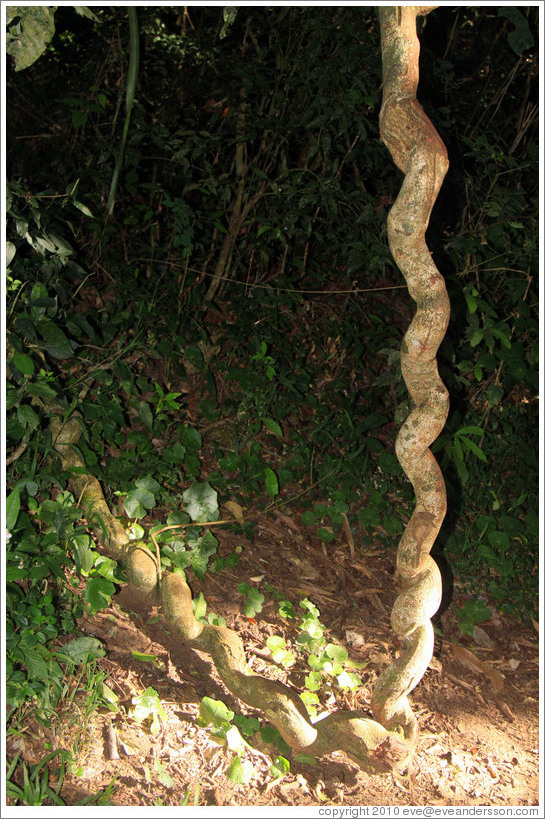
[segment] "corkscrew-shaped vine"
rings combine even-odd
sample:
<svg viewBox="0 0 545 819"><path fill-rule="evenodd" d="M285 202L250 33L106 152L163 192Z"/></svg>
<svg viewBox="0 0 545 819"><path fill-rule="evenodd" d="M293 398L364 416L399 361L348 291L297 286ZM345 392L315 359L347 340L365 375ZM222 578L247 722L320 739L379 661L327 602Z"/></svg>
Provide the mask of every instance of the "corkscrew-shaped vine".
<svg viewBox="0 0 545 819"><path fill-rule="evenodd" d="M396 442L397 456L415 491L416 505L399 544L396 567L403 589L393 605L391 623L405 645L398 659L381 674L373 692L371 705L374 716L388 729L401 729L407 741L415 742L417 723L407 697L425 673L432 656L434 637L430 619L439 607L441 596L441 578L436 564L429 554L446 513L446 493L442 472L429 448L444 427L449 407L448 393L438 374L436 352L445 334L449 319L449 301L443 277L436 268L425 241L430 214L448 168L448 156L443 142L417 100L419 42L416 30L416 16L433 10L433 6L380 8L384 84L380 123L381 136L395 163L405 175L401 190L388 216L388 235L391 252L406 280L409 292L418 308L402 343L401 356L402 372L414 406L398 435Z"/></svg>
<svg viewBox="0 0 545 819"><path fill-rule="evenodd" d="M441 582L438 570L429 553L447 510L443 478L429 447L444 426L448 408L448 394L438 375L435 355L448 323L449 305L444 283L431 258L424 237L430 213L448 166L445 147L416 99L418 72L418 44L415 19L434 7L399 7L380 9L384 67L384 99L381 114L381 135L406 180L388 218L389 241L393 256L405 276L418 309L402 344L402 371L415 407L400 431L396 444L397 455L416 492L416 507L400 542L397 566L403 588L392 610L392 626L405 643L401 656L379 677L370 705L376 720L357 712L337 711L313 724L297 691L282 683L253 674L247 663L242 641L233 629L202 623L194 618L191 593L185 578L172 572L161 573L157 557L131 542L118 520L110 513L97 478L88 475L76 445L82 433L82 420L75 414L66 422L62 422L63 409L50 405L52 439L89 526L108 555L125 562L130 589L152 604L160 603L174 641L185 641L210 655L222 680L234 696L263 713L293 749L317 756L342 750L367 772L380 773L405 766L415 747L416 721L407 697L427 669L433 650L433 631L430 620L440 602Z"/></svg>

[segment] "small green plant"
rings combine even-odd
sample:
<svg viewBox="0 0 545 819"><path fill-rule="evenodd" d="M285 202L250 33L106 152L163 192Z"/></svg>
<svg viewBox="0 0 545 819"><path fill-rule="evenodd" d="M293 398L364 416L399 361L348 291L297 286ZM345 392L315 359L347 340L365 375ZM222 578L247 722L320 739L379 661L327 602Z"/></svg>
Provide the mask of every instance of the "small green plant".
<svg viewBox="0 0 545 819"><path fill-rule="evenodd" d="M488 620L492 617L491 612L484 600L478 598L467 600L461 608L456 607L455 610L459 620L459 628L462 634L473 635L475 625Z"/></svg>
<svg viewBox="0 0 545 819"><path fill-rule="evenodd" d="M148 729L153 734L158 732L161 726L160 719L166 720L166 714L158 694L153 688L148 687L143 693L132 698L132 705L128 712L129 717L133 719L139 724Z"/></svg>
<svg viewBox="0 0 545 819"><path fill-rule="evenodd" d="M237 725L232 725L235 715L223 702L204 696L200 704L199 713L197 724L201 726L211 726L212 734L218 742L225 744L236 755L226 770L226 774L234 784L246 784L254 775L254 767L250 760L243 759L244 752L256 752L242 736ZM244 721L241 726L245 731L249 731L249 723Z"/></svg>
<svg viewBox="0 0 545 819"><path fill-rule="evenodd" d="M247 595L248 599L244 607L244 612L245 616L253 618L258 613L262 611L262 605L265 599L263 594L258 591L255 587L251 587L248 583L242 583L238 585L238 591L242 594Z"/></svg>
<svg viewBox="0 0 545 819"><path fill-rule="evenodd" d="M37 806L54 805L65 805L60 793L65 775L67 762L71 759L71 755L68 751L57 750L48 754L38 763L30 768L23 762L19 762L19 754L9 763L6 775L6 797L17 805ZM50 773L48 765L57 756L60 762L60 768L58 776L58 784L54 790L50 785ZM17 784L13 778L18 766L22 775L22 784Z"/></svg>
<svg viewBox="0 0 545 819"><path fill-rule="evenodd" d="M273 661L286 668L289 668L295 664L296 658L292 651L287 649L287 644L285 639L277 635L273 635L267 639L266 644L269 649L270 649Z"/></svg>

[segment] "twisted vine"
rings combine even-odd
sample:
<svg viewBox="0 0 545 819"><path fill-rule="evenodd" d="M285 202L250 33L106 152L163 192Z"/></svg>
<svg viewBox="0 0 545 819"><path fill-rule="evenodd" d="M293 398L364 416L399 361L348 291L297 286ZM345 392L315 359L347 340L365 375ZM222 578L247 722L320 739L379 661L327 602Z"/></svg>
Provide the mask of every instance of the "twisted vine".
<svg viewBox="0 0 545 819"><path fill-rule="evenodd" d="M239 699L262 712L292 748L318 757L341 749L365 771L378 774L406 766L415 748L417 725L407 697L427 669L433 650L433 632L430 619L439 605L441 593L440 573L429 554L447 508L443 478L429 447L444 425L448 409L448 394L438 375L435 355L448 324L449 304L443 280L432 261L424 236L430 213L448 166L446 149L416 99L418 72L418 44L415 21L417 14L426 14L432 7L402 7L380 9L384 70L384 98L381 114L381 134L397 165L406 174L401 190L388 218L389 241L393 256L405 276L418 309L402 345L402 371L415 407L397 436L396 453L416 492L416 507L402 537L398 552L397 567L403 588L392 609L392 626L405 643L401 656L380 676L370 701L375 720L356 712L335 712L312 724L298 692L282 683L255 675L248 667L242 641L235 631L195 620L190 589L183 575L170 572L161 575L154 555L131 542L118 520L111 514L97 479L88 475L76 445L82 433L82 419L76 414L66 421L60 408L50 405L52 440L91 530L109 556L125 562L130 586L160 605L173 635L210 655L225 686Z"/></svg>
<svg viewBox="0 0 545 819"><path fill-rule="evenodd" d="M248 668L242 641L236 632L229 628L202 623L194 618L191 592L184 576L171 572L163 573L160 581L155 555L132 543L116 517L111 514L97 478L87 474L84 463L76 446L82 434L82 420L76 413L65 423L60 407L50 406L52 440L62 462L63 469L69 473L71 488L91 530L106 554L119 561L124 561L130 586L156 604L160 603L171 634L194 647L209 654L225 686L240 700L263 713L292 749L319 757L341 749L364 770L370 773L384 773L407 764L407 749L396 733L357 712L342 711L333 713L312 725L303 702L295 690L279 682L258 676Z"/></svg>
<svg viewBox="0 0 545 819"><path fill-rule="evenodd" d="M430 619L437 610L441 599L441 577L436 564L429 554L446 513L446 493L442 472L429 448L444 427L449 407L448 392L438 374L436 353L446 331L450 310L444 279L436 268L425 241L430 214L448 168L448 158L445 146L417 99L419 43L416 30L416 16L429 13L435 6L383 7L380 11L384 87L380 121L381 136L397 166L405 175L401 190L388 216L388 235L391 252L406 280L409 292L418 308L402 343L401 354L402 371L414 408L400 430L396 442L396 454L415 491L416 505L398 546L397 569L402 589L394 604L391 617L392 627L402 639L405 647L399 657L379 678L373 692L371 706L374 716L389 730L401 728L406 741L416 742L417 722L407 698L427 669L433 653L434 635Z"/></svg>

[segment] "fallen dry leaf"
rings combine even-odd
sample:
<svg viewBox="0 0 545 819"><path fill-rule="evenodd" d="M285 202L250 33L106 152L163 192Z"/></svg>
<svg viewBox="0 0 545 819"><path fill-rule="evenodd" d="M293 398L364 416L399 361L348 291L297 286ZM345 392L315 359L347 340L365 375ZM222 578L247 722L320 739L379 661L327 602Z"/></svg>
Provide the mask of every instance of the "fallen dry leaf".
<svg viewBox="0 0 545 819"><path fill-rule="evenodd" d="M476 673L486 673L486 668L484 663L472 652L470 650L455 644L451 644L450 648L456 660L470 670Z"/></svg>

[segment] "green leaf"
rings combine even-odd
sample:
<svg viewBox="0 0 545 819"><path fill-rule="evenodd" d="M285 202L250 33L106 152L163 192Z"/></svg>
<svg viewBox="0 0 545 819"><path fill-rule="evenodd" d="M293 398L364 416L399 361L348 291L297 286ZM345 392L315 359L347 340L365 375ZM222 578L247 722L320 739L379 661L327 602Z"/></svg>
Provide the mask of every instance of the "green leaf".
<svg viewBox="0 0 545 819"><path fill-rule="evenodd" d="M254 617L256 613L261 612L264 599L264 595L254 588L250 588L248 592L248 601L244 609L245 616L250 617Z"/></svg>
<svg viewBox="0 0 545 819"><path fill-rule="evenodd" d="M234 784L245 784L249 782L254 775L255 771L253 764L247 760L242 760L238 755L228 767L225 774Z"/></svg>
<svg viewBox="0 0 545 819"><path fill-rule="evenodd" d="M316 757L302 753L297 753L293 760L298 763L303 764L316 765Z"/></svg>
<svg viewBox="0 0 545 819"><path fill-rule="evenodd" d="M12 242L8 241L6 243L6 268L10 268L9 267L16 253L16 246Z"/></svg>
<svg viewBox="0 0 545 819"><path fill-rule="evenodd" d="M196 429L189 427L185 427L182 432L182 440L184 445L189 451L196 452L202 448L202 436Z"/></svg>
<svg viewBox="0 0 545 819"><path fill-rule="evenodd" d="M10 363L13 363L17 368L23 375L32 375L34 372L34 364L31 358L27 355L19 353L15 353L12 358Z"/></svg>
<svg viewBox="0 0 545 819"><path fill-rule="evenodd" d="M279 600L278 607L279 615L285 619L295 619L296 613L292 603L286 600Z"/></svg>
<svg viewBox="0 0 545 819"><path fill-rule="evenodd" d="M73 357L73 346L64 333L53 321L44 318L36 322L36 329L45 341L45 345L47 350L52 357L61 360Z"/></svg>
<svg viewBox="0 0 545 819"><path fill-rule="evenodd" d="M196 722L201 726L212 724L219 727L226 722L230 723L235 714L222 702L208 697L203 697L200 704L199 711L199 715Z"/></svg>
<svg viewBox="0 0 545 819"><path fill-rule="evenodd" d="M169 788L174 788L174 781L171 775L167 773L165 765L157 758L155 758L154 763L154 767L157 773L157 777L159 781L164 787Z"/></svg>
<svg viewBox="0 0 545 819"><path fill-rule="evenodd" d="M56 393L54 389L47 384L43 383L31 383L26 386L26 390L29 394L35 397L56 399Z"/></svg>
<svg viewBox="0 0 545 819"><path fill-rule="evenodd" d="M30 405L22 404L17 409L17 416L20 423L23 428L27 428L31 431L35 430L39 426L40 418Z"/></svg>
<svg viewBox="0 0 545 819"><path fill-rule="evenodd" d="M182 495L184 507L193 521L204 522L211 522L219 519L219 512L217 500L217 492L212 488L208 482L203 483L193 483Z"/></svg>
<svg viewBox="0 0 545 819"><path fill-rule="evenodd" d="M159 663L159 659L156 655L152 654L142 653L131 649L132 656L137 660L141 662L154 664L155 665Z"/></svg>
<svg viewBox="0 0 545 819"><path fill-rule="evenodd" d="M93 218L93 214L87 206L81 202L77 200L73 200L73 205L79 210L87 216L91 218Z"/></svg>
<svg viewBox="0 0 545 819"><path fill-rule="evenodd" d="M93 659L104 657L106 653L101 643L97 638L89 637L81 637L72 640L61 648L56 654L57 659L61 662L69 662L75 665L81 665L86 663Z"/></svg>
<svg viewBox="0 0 545 819"><path fill-rule="evenodd" d="M210 557L216 553L218 544L217 540L208 529L192 548L190 555L190 560L193 571L198 578L202 580L207 570Z"/></svg>
<svg viewBox="0 0 545 819"><path fill-rule="evenodd" d="M233 720L243 734L248 737L253 736L260 728L260 721L254 717L247 717L243 715L236 715Z"/></svg>
<svg viewBox="0 0 545 819"><path fill-rule="evenodd" d="M147 475L141 478L140 478L135 481L135 485L139 488L145 490L155 496L159 494L161 490L161 486L151 475Z"/></svg>
<svg viewBox="0 0 545 819"><path fill-rule="evenodd" d="M464 447L478 457L481 461L485 462L487 461L487 457L480 447L476 444L470 439L464 436L461 436L460 439Z"/></svg>
<svg viewBox="0 0 545 819"><path fill-rule="evenodd" d="M503 531L493 530L488 533L488 539L491 546L495 549L501 552L505 552L509 549L511 542L509 535Z"/></svg>
<svg viewBox="0 0 545 819"><path fill-rule="evenodd" d="M192 603L193 607L193 613L196 620L202 620L206 617L207 605L206 601L202 592L199 592L198 597L193 599Z"/></svg>
<svg viewBox="0 0 545 819"><path fill-rule="evenodd" d="M280 649L281 650L286 648L286 640L278 635L274 635L266 639L266 645L272 652Z"/></svg>
<svg viewBox="0 0 545 819"><path fill-rule="evenodd" d="M476 328L471 335L469 342L472 347L476 347L482 340L484 336L484 330L481 328Z"/></svg>
<svg viewBox="0 0 545 819"><path fill-rule="evenodd" d="M307 675L305 677L305 687L310 691L319 691L323 683L324 679L320 671L312 671Z"/></svg>
<svg viewBox="0 0 545 819"><path fill-rule="evenodd" d="M151 723L150 730L152 734L157 732L160 728L160 724L159 717L166 721L166 713L164 709L157 693L153 688L149 687L141 694L132 698L133 707L130 708L129 715L138 722L142 723L151 718Z"/></svg>
<svg viewBox="0 0 545 819"><path fill-rule="evenodd" d="M472 314L476 312L477 308L477 302L474 296L473 288L465 290L465 296L468 307L469 312Z"/></svg>
<svg viewBox="0 0 545 819"><path fill-rule="evenodd" d="M36 678L46 682L49 677L47 663L42 653L37 649L29 647L22 647L23 663L27 667L30 678Z"/></svg>
<svg viewBox="0 0 545 819"><path fill-rule="evenodd" d="M124 501L124 508L128 516L132 518L142 518L146 514L145 509L154 509L156 502L154 495L144 488L139 487L129 492Z"/></svg>
<svg viewBox="0 0 545 819"><path fill-rule="evenodd" d="M84 576L87 576L91 570L94 564L95 554L91 548L91 540L89 536L85 534L81 535L75 535L72 539L72 544L74 549L75 555L74 555L78 572Z"/></svg>
<svg viewBox="0 0 545 819"><path fill-rule="evenodd" d="M84 600L88 603L91 613L94 614L106 608L110 605L112 596L115 592L115 585L104 578L99 576L89 577L86 584L86 588L83 595Z"/></svg>
<svg viewBox="0 0 545 819"><path fill-rule="evenodd" d="M153 426L153 414L151 409L148 403L144 401L138 401L138 413L140 418L147 428L151 430Z"/></svg>
<svg viewBox="0 0 545 819"><path fill-rule="evenodd" d="M278 479L274 471L269 467L265 467L265 485L272 502L278 493L279 486L278 483Z"/></svg>
<svg viewBox="0 0 545 819"><path fill-rule="evenodd" d="M524 51L530 48L534 45L534 37L531 32L527 18L522 13L517 7L502 7L498 9L498 16L505 16L515 26L514 30L509 32L508 37L508 43L516 55L520 57Z"/></svg>
<svg viewBox="0 0 545 819"><path fill-rule="evenodd" d="M19 489L15 488L6 499L6 513L5 526L8 531L12 530L16 524L20 510L20 494Z"/></svg>
<svg viewBox="0 0 545 819"><path fill-rule="evenodd" d="M336 680L339 687L345 690L350 690L355 691L361 685L361 681L357 675L352 673L347 672L343 670L337 677Z"/></svg>
<svg viewBox="0 0 545 819"><path fill-rule="evenodd" d="M273 763L270 767L269 772L273 779L279 778L288 774L290 770L290 763L285 757L281 756L275 756Z"/></svg>
<svg viewBox="0 0 545 819"><path fill-rule="evenodd" d="M102 697L106 702L110 711L117 711L118 707L119 698L117 694L106 683L102 682L101 684L102 692Z"/></svg>
<svg viewBox="0 0 545 819"><path fill-rule="evenodd" d="M230 750L236 753L243 753L248 746L248 745L241 735L237 727L233 725L225 731L225 739Z"/></svg>
<svg viewBox="0 0 545 819"><path fill-rule="evenodd" d="M263 419L263 423L266 428L273 434L280 438L283 438L283 434L282 429L279 423L275 420L269 417Z"/></svg>
<svg viewBox="0 0 545 819"><path fill-rule="evenodd" d="M470 425L471 426L462 427L456 431L456 435L464 435L475 434L480 436L484 436L485 432L483 428L478 426Z"/></svg>
<svg viewBox="0 0 545 819"><path fill-rule="evenodd" d="M15 60L15 71L20 71L30 66L40 57L55 34L55 28L54 17L56 6L13 6L7 8L6 21L8 28L6 35L6 51ZM11 24L15 21L15 25Z"/></svg>
<svg viewBox="0 0 545 819"><path fill-rule="evenodd" d="M348 658L348 654L347 650L343 647L332 643L328 643L325 648L325 653L332 659L339 663L343 664L347 662Z"/></svg>

